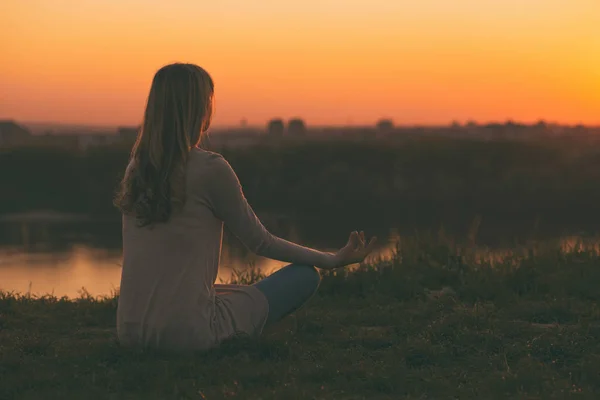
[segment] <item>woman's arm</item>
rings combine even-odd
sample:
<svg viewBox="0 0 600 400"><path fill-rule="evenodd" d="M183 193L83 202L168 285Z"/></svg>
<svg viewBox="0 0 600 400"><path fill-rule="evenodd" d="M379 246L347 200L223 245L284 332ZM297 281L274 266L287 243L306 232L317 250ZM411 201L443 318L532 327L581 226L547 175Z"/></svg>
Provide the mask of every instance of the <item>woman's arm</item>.
<svg viewBox="0 0 600 400"><path fill-rule="evenodd" d="M230 165L222 156L215 154L210 164L210 175L208 179L208 200L216 217L222 220L229 229L245 246L258 255L285 262L311 265L321 268L335 268L338 262L335 254L319 251L298 245L273 235L265 228L248 203L245 197L237 176Z"/></svg>

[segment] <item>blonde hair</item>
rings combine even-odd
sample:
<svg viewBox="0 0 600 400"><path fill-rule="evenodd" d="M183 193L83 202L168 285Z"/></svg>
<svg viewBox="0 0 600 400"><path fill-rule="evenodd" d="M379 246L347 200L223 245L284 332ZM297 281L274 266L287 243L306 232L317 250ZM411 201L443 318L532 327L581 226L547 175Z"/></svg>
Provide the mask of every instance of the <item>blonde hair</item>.
<svg viewBox="0 0 600 400"><path fill-rule="evenodd" d="M209 74L202 68L193 64L175 63L163 67L156 72L149 93L142 126L132 150L130 162L115 199L115 204L124 214L135 215L139 226L153 225L155 223L168 221L173 211L182 207L185 202L185 170L190 149L199 146L210 124L213 112L214 83Z"/></svg>

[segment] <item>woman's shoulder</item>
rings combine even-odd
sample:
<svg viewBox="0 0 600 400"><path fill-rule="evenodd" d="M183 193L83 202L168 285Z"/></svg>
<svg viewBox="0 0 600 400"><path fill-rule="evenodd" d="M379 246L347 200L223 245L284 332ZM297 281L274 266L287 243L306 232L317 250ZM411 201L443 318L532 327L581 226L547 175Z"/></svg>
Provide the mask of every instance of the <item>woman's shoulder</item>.
<svg viewBox="0 0 600 400"><path fill-rule="evenodd" d="M188 190L194 192L200 191L205 192L210 192L212 196L218 193L222 193L232 188L240 189L240 183L234 170L225 158L220 154L202 149L193 149L189 159L187 172Z"/></svg>
<svg viewBox="0 0 600 400"><path fill-rule="evenodd" d="M193 148L191 151L191 161L190 165L191 171L204 174L213 175L221 173L227 173L231 171L231 167L227 160L220 154L212 151L198 148Z"/></svg>
<svg viewBox="0 0 600 400"><path fill-rule="evenodd" d="M204 149L197 147L193 147L190 152L191 156L196 158L203 159L208 159L206 160L217 158L222 158L222 157L219 153Z"/></svg>
<svg viewBox="0 0 600 400"><path fill-rule="evenodd" d="M225 160L221 154L212 151L199 148L193 148L190 153L191 159L197 163L202 163L211 165L214 164L220 164Z"/></svg>

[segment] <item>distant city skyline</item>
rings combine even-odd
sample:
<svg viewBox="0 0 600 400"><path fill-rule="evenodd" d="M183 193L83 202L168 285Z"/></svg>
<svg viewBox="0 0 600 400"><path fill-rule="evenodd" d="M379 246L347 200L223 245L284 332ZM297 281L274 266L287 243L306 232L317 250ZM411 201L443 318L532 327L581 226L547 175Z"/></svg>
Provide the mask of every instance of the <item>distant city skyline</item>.
<svg viewBox="0 0 600 400"><path fill-rule="evenodd" d="M309 126L374 125L379 118L392 118L397 125L443 125L455 120L484 122L513 120L530 124L540 119L566 124L600 125L600 23L600 1L594 0L423 0L418 2L379 0L291 0L287 2L227 0L211 2L180 0L174 4L153 0L68 1L64 0L3 0L0 5L0 38L0 53L6 62L0 64L0 117L24 121L111 126L140 124L152 75L160 66L175 61L194 62L206 68L216 80L215 127L238 126L244 118L249 126L265 126L270 118L303 118Z"/></svg>
<svg viewBox="0 0 600 400"><path fill-rule="evenodd" d="M344 127L375 127L380 120L390 120L396 127L426 126L437 127L450 126L457 123L464 126L470 123L474 123L478 125L503 124L511 122L516 124L533 125L542 122L548 125L572 126L581 125L592 127L600 126L600 121L589 123L573 122L575 123L565 123L558 121L542 119L537 119L529 121L516 120L511 118L503 120L495 120L479 121L474 119L462 121L456 119L448 121L436 123L398 123L392 118L383 117L376 120L361 124L350 122L343 123L317 124L312 124L300 117L304 121L309 129L313 128ZM10 120L29 127L35 132L55 128L68 128L74 130L78 128L92 128L98 130L111 130L121 127L132 127L141 125L142 120L132 123L118 124L66 122L50 121L27 121L0 115L0 121ZM281 119L286 122L295 118L287 118L273 117L261 123L249 123L247 119L242 120L237 123L227 124L212 124L210 129L220 129L239 128L241 129L266 128L269 122L274 119Z"/></svg>
<svg viewBox="0 0 600 400"><path fill-rule="evenodd" d="M83 131L90 133L115 133L118 128L130 128L138 126L140 124L116 124L118 125L94 124L64 123L37 121L22 121L11 118L4 118L0 117L0 121L14 121L30 130L32 134L37 135L49 132L58 133L80 133ZM450 121L446 123L436 124L394 124L398 129L422 126L425 127L448 127L457 122L464 127L469 123L475 123L479 126L484 126L492 124L504 124L510 121L516 124L534 125L540 122L541 120L530 122L510 120L503 121ZM358 128L376 128L376 121L371 124L329 124L315 125L305 124L309 130L314 129L326 128L341 129L345 127ZM257 124L255 125L245 124L240 123L236 125L214 125L210 130L261 129L267 130L267 121L264 125ZM555 121L543 120L549 126L555 125L562 126L575 126L580 124L562 124ZM581 124L590 128L600 128L600 123L596 124ZM289 121L284 119L284 123Z"/></svg>

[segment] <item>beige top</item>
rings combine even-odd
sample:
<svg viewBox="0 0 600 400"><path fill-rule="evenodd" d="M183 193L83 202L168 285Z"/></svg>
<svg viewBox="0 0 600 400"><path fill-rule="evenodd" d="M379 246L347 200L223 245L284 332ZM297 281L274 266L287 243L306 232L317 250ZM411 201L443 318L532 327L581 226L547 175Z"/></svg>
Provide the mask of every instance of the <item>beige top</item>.
<svg viewBox="0 0 600 400"><path fill-rule="evenodd" d="M167 223L157 224L152 228L136 226L135 217L123 216L123 262L117 318L118 341L127 346L140 346L176 350L208 349L237 334L257 335L261 333L268 314L268 302L260 290L253 286L233 285L215 287L221 250L223 223L252 251L259 255L286 262L326 267L332 266L334 262L333 254L318 251L303 247L274 236L267 231L245 199L238 178L228 162L220 154L193 148L189 157L186 179L186 201L182 210L173 214Z"/></svg>

